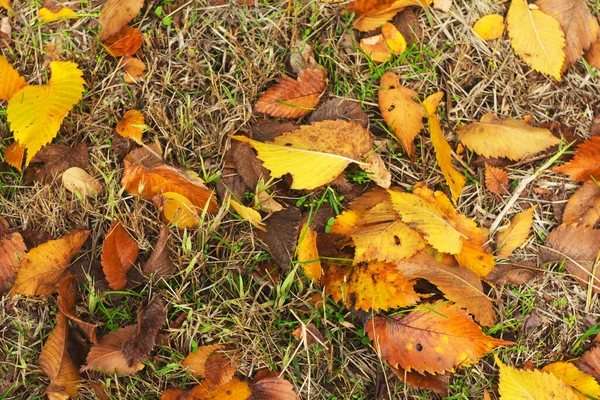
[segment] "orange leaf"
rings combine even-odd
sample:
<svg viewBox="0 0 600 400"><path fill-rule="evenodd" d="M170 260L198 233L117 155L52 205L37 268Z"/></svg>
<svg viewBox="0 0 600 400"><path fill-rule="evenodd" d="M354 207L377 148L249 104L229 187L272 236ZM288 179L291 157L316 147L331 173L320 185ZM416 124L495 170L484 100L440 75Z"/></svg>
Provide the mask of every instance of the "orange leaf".
<svg viewBox="0 0 600 400"><path fill-rule="evenodd" d="M124 80L127 83L135 83L142 80L145 75L146 66L144 62L137 58L133 57L129 57L125 56L123 60L122 64Z"/></svg>
<svg viewBox="0 0 600 400"><path fill-rule="evenodd" d="M248 382L237 377L233 377L230 382L223 386L210 391L205 385L198 385L191 389L188 393L194 397L188 397L188 399L201 400L250 400L253 393ZM257 399L267 400L267 398L254 397Z"/></svg>
<svg viewBox="0 0 600 400"><path fill-rule="evenodd" d="M217 345L200 346L197 351L189 354L182 362L182 366L187 368L191 373L204 378L209 388L216 388L224 385L231 381L238 366L237 354L228 354L223 345L215 344Z"/></svg>
<svg viewBox="0 0 600 400"><path fill-rule="evenodd" d="M301 230L300 236L297 248L297 260L301 264L306 275L312 280L319 281L322 274L322 269L317 246L317 233L306 223Z"/></svg>
<svg viewBox="0 0 600 400"><path fill-rule="evenodd" d="M0 100L9 100L12 96L23 88L29 85L16 69L15 70L8 61L5 56L0 56Z"/></svg>
<svg viewBox="0 0 600 400"><path fill-rule="evenodd" d="M76 276L71 275L71 276L66 277L58 284L58 308L60 312L73 321L79 326L91 343L96 343L97 341L96 332L97 324L91 324L80 319L76 314L76 307L77 285Z"/></svg>
<svg viewBox="0 0 600 400"><path fill-rule="evenodd" d="M578 146L574 158L569 162L552 170L569 175L571 179L578 181L585 181L600 180L600 136L595 136L584 142Z"/></svg>
<svg viewBox="0 0 600 400"><path fill-rule="evenodd" d="M294 387L290 382L283 378L279 377L277 373L271 373L258 379L259 375L254 378L254 382L251 386L252 394L252 399L271 400L296 400L298 397L295 392Z"/></svg>
<svg viewBox="0 0 600 400"><path fill-rule="evenodd" d="M414 371L410 372L400 368L391 367L392 372L404 383L408 384L416 388L423 389L429 389L445 397L448 397L448 389L450 378L450 374L448 373L435 375L426 373L422 374Z"/></svg>
<svg viewBox="0 0 600 400"><path fill-rule="evenodd" d="M319 67L304 69L299 72L297 81L283 74L280 82L274 86L270 87L259 99L255 105L255 110L278 118L299 118L304 116L311 112L317 105L320 101L320 97L326 87L326 75L324 69Z"/></svg>
<svg viewBox="0 0 600 400"><path fill-rule="evenodd" d="M130 139L134 141L139 144L142 144L142 135L144 131L145 125L144 116L140 111L136 110L128 110L124 115L122 120L118 122L116 128L116 132L123 137Z"/></svg>
<svg viewBox="0 0 600 400"><path fill-rule="evenodd" d="M121 183L129 193L140 196L150 201L155 195L167 192L173 192L187 197L193 205L202 209L207 208L208 213L216 213L218 209L214 192L206 187L198 175L189 170L174 167L164 164L160 158L152 148L141 148L133 151L124 159L124 171Z"/></svg>
<svg viewBox="0 0 600 400"><path fill-rule="evenodd" d="M102 248L102 254L101 258L103 270L110 288L114 290L124 289L127 284L127 272L131 269L137 258L139 249L137 243L122 226L120 222L116 219L110 227L105 237Z"/></svg>
<svg viewBox="0 0 600 400"><path fill-rule="evenodd" d="M98 21L101 28L99 39L104 41L121 30L123 26L130 22L140 11L144 3L144 0L108 0L102 8L99 20Z"/></svg>
<svg viewBox="0 0 600 400"><path fill-rule="evenodd" d="M454 256L459 264L464 267L469 269L477 274L481 278L486 276L495 268L495 261L494 257L490 252L487 245L482 245L476 244L472 241L465 241L460 252Z"/></svg>
<svg viewBox="0 0 600 400"><path fill-rule="evenodd" d="M484 335L480 328L463 309L453 304L438 303L416 308L405 316L397 315L390 317L376 317L367 323L366 330L381 358L394 366L399 366L408 371L414 370L420 373L429 373L436 374L454 370L457 366L464 367L470 365L497 346L506 345L512 343Z"/></svg>
<svg viewBox="0 0 600 400"><path fill-rule="evenodd" d="M25 155L26 148L18 143L20 142L15 141L9 146L5 150L5 159L8 164L20 171L22 170L23 159Z"/></svg>
<svg viewBox="0 0 600 400"><path fill-rule="evenodd" d="M493 193L501 195L505 195L508 194L508 176L506 172L500 168L495 167L491 166L487 163L485 163L485 183L488 190Z"/></svg>
<svg viewBox="0 0 600 400"><path fill-rule="evenodd" d="M595 226L600 218L600 186L595 182L585 182L570 198L565 207L562 219L563 224L569 224L576 223L580 225L584 225Z"/></svg>
<svg viewBox="0 0 600 400"><path fill-rule="evenodd" d="M39 363L43 370L50 380L50 384L45 392L51 400L56 399L66 399L70 397L74 398L78 398L78 387L81 381L81 377L78 370L70 356L67 349L68 325L67 317L60 311L57 315L56 325L49 335L42 349L39 360Z"/></svg>
<svg viewBox="0 0 600 400"><path fill-rule="evenodd" d="M27 296L48 296L55 292L56 285L61 279L71 260L79 250L88 237L90 232L89 230L73 230L62 238L54 240L50 240L32 249L24 255L18 270L15 284L11 291L11 295L20 294Z"/></svg>
<svg viewBox="0 0 600 400"><path fill-rule="evenodd" d="M80 370L83 371L94 369L109 372L116 372L122 374L134 374L144 368L144 364L140 362L130 364L120 349L135 334L137 327L134 325L118 328L117 330L109 333L101 338L98 343L93 346L87 356L86 365Z"/></svg>
<svg viewBox="0 0 600 400"><path fill-rule="evenodd" d="M104 40L107 52L113 56L117 57L122 56L131 56L137 52L142 46L143 38L140 30L125 24L118 32Z"/></svg>
<svg viewBox="0 0 600 400"><path fill-rule="evenodd" d="M9 290L12 285L12 282L18 269L22 257L26 250L26 246L22 237L19 233L10 231L8 223L4 219L0 219L0 293L3 293Z"/></svg>
<svg viewBox="0 0 600 400"><path fill-rule="evenodd" d="M354 28L361 31L368 31L373 30L385 24L385 22L390 20L400 11L409 6L416 6L427 7L431 2L431 0L355 0L346 6L357 15L354 24Z"/></svg>

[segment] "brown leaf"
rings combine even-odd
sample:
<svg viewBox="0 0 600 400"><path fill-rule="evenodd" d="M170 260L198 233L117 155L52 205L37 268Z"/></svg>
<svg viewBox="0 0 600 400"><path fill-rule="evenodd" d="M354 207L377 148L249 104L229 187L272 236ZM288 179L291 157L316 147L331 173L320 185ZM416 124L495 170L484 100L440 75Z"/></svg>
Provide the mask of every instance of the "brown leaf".
<svg viewBox="0 0 600 400"><path fill-rule="evenodd" d="M72 167L78 167L84 169L89 165L87 146L82 142L71 147L61 144L50 144L42 148L34 157L30 165L25 172L25 182L29 183L33 181L39 182L43 184L50 184L61 177L66 170Z"/></svg>
<svg viewBox="0 0 600 400"><path fill-rule="evenodd" d="M321 95L326 87L326 74L324 69L319 68L310 68L301 70L296 80L285 75L283 75L279 83L269 88L259 99L255 105L255 110L278 118L299 118L304 116L311 112L319 103Z"/></svg>
<svg viewBox="0 0 600 400"><path fill-rule="evenodd" d="M409 372L401 368L390 367L395 376L399 378L401 382L408 384L416 388L423 389L428 389L445 397L448 396L448 390L451 373L438 374L420 373L413 371Z"/></svg>
<svg viewBox="0 0 600 400"><path fill-rule="evenodd" d="M101 257L103 270L110 288L114 290L122 290L127 284L127 279L126 274L131 269L137 258L139 249L137 243L122 226L120 222L116 219L110 227L105 237L102 248L102 255Z"/></svg>
<svg viewBox="0 0 600 400"><path fill-rule="evenodd" d="M161 396L160 400L197 400L200 399L190 392L184 390L180 388L170 388L163 392L162 396Z"/></svg>
<svg viewBox="0 0 600 400"><path fill-rule="evenodd" d="M514 263L502 264L497 265L484 279L492 283L499 285L509 284L520 285L525 283L541 272L534 263L523 262L518 264Z"/></svg>
<svg viewBox="0 0 600 400"><path fill-rule="evenodd" d="M138 58L125 56L122 63L123 75L124 81L127 83L135 83L142 80L145 76L146 64Z"/></svg>
<svg viewBox="0 0 600 400"><path fill-rule="evenodd" d="M397 14L391 21L391 22L402 35L406 42L409 48L414 42L419 42L422 36L422 30L418 20L418 17L413 7L410 7Z"/></svg>
<svg viewBox="0 0 600 400"><path fill-rule="evenodd" d="M47 242L52 239L51 235L45 231L39 230L24 230L19 232L23 238L28 251L42 244Z"/></svg>
<svg viewBox="0 0 600 400"><path fill-rule="evenodd" d="M259 230L255 231L257 237L267 245L269 252L276 263L283 267L291 265L292 259L296 246L300 225L301 213L299 209L295 207L289 207L273 214L265 221L266 233Z"/></svg>
<svg viewBox="0 0 600 400"><path fill-rule="evenodd" d="M64 278L58 285L58 307L59 311L78 325L91 343L97 343L96 330L98 324L94 324L84 321L77 316L76 311L77 281L76 282L77 276L72 275Z"/></svg>
<svg viewBox="0 0 600 400"><path fill-rule="evenodd" d="M27 249L23 238L19 233L10 231L8 223L3 219L0 218L0 294L8 291L11 287L23 255Z"/></svg>
<svg viewBox="0 0 600 400"><path fill-rule="evenodd" d="M154 275L154 279L168 278L176 271L176 267L171 258L170 259L169 242L169 229L167 225L163 225L159 234L158 240L150 257L144 265L143 272L147 275Z"/></svg>
<svg viewBox="0 0 600 400"><path fill-rule="evenodd" d="M368 126L368 117L361 107L359 102L350 99L335 97L324 102L309 116L309 123L340 119L347 121L353 121L359 124L365 128Z"/></svg>
<svg viewBox="0 0 600 400"><path fill-rule="evenodd" d="M574 365L582 371L594 377L598 381L600 381L600 344L598 340L600 336L597 335L594 340L592 347L585 351L578 360L574 361Z"/></svg>
<svg viewBox="0 0 600 400"><path fill-rule="evenodd" d="M540 255L544 263L553 262L562 262L564 259L564 265L568 272L576 278L584 287L588 286L595 263L598 262L598 258L600 251L600 231L586 226L562 225L551 231L544 244L548 247L542 247L540 251ZM600 268L597 268L596 274L592 279L593 292L600 293Z"/></svg>
<svg viewBox="0 0 600 400"><path fill-rule="evenodd" d="M45 394L52 400L57 399L77 398L81 379L79 372L67 350L68 324L67 317L60 312L57 315L56 325L49 335L42 349L39 360L39 363L43 370L50 380L50 384L46 390Z"/></svg>
<svg viewBox="0 0 600 400"><path fill-rule="evenodd" d="M23 256L17 274L16 282L11 291L11 295L20 294L27 296L48 296L55 292L56 285L62 278L73 257L77 254L83 244L88 238L90 231L75 229L62 238L46 242L32 249Z"/></svg>
<svg viewBox="0 0 600 400"><path fill-rule="evenodd" d="M107 390L105 384L98 382L87 380L86 382L92 389L98 400L112 400L107 392Z"/></svg>
<svg viewBox="0 0 600 400"><path fill-rule="evenodd" d="M205 382L210 390L225 385L231 380L239 365L237 352L227 352L224 346L219 344L214 345L202 346L198 348L196 352L190 353L182 362L182 366L187 368L190 372L198 376L205 378Z"/></svg>
<svg viewBox="0 0 600 400"><path fill-rule="evenodd" d="M307 324L303 324L294 330L292 333L293 336L302 341L306 337L306 344L309 346L317 344L325 345L326 341L323 336L315 325L311 323Z"/></svg>
<svg viewBox="0 0 600 400"><path fill-rule="evenodd" d="M109 372L114 372L127 375L136 373L145 367L141 362L134 363L130 365L128 361L121 350L122 346L135 334L137 328L136 325L130 325L109 333L101 338L91 349L87 356L86 365L81 368L82 372L89 370L97 370Z"/></svg>
<svg viewBox="0 0 600 400"><path fill-rule="evenodd" d="M223 170L217 185L217 191L221 198L225 198L225 194L229 191L238 199L243 199L245 191L254 192L260 179L263 179L266 183L270 178L270 173L264 168L249 144L231 140L230 147L225 153Z"/></svg>
<svg viewBox="0 0 600 400"><path fill-rule="evenodd" d="M147 305L139 310L137 316L137 324L135 333L130 340L123 344L122 351L130 366L147 360L156 343L157 338L159 333L166 321L165 305L160 295L155 294L149 301Z"/></svg>
<svg viewBox="0 0 600 400"><path fill-rule="evenodd" d="M566 41L566 60L564 69L578 61L586 50L591 46L598 36L600 28L597 21L591 14L585 1L577 0L539 0L535 3L543 12L558 20L562 29L563 29Z"/></svg>
<svg viewBox="0 0 600 400"><path fill-rule="evenodd" d="M600 186L595 182L585 182L572 196L567 203L563 214L562 223L568 225L574 223L581 225L588 225L594 227L600 218Z"/></svg>
<svg viewBox="0 0 600 400"><path fill-rule="evenodd" d="M1 19L0 26L0 48L5 48L10 47L12 39L11 38L12 28L9 17L5 17Z"/></svg>
<svg viewBox="0 0 600 400"><path fill-rule="evenodd" d="M290 382L274 373L272 373L258 379L259 375L255 376L254 382L251 386L252 396L247 400L297 400L297 396L294 387Z"/></svg>
<svg viewBox="0 0 600 400"><path fill-rule="evenodd" d="M591 66L595 68L600 69L600 34L592 44L589 49L585 52L584 57L587 63ZM595 136L594 134L590 136Z"/></svg>
<svg viewBox="0 0 600 400"><path fill-rule="evenodd" d="M578 181L585 181L600 180L600 136L595 136L578 146L574 158L569 162L561 166L553 168L554 171L569 175L571 179Z"/></svg>
<svg viewBox="0 0 600 400"><path fill-rule="evenodd" d="M496 194L503 195L509 194L508 189L508 174L502 169L491 166L487 163L485 163L485 180L486 188L491 192Z"/></svg>
<svg viewBox="0 0 600 400"><path fill-rule="evenodd" d="M107 0L102 8L99 20L98 21L101 28L99 39L104 41L121 30L121 28L131 21L140 11L144 4L144 0Z"/></svg>
<svg viewBox="0 0 600 400"><path fill-rule="evenodd" d="M132 56L141 48L143 40L141 32L136 28L126 25L117 32L103 41L108 53L115 57L124 56Z"/></svg>

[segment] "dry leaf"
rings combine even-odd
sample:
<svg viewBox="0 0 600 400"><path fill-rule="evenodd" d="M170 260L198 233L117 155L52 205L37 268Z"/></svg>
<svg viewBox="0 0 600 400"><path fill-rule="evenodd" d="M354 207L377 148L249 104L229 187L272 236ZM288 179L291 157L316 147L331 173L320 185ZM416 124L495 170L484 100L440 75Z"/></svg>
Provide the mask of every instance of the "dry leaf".
<svg viewBox="0 0 600 400"><path fill-rule="evenodd" d="M14 141L10 146L8 146L5 150L4 156L7 163L11 166L15 168L20 171L22 170L23 159L25 155L25 147L21 146L18 142Z"/></svg>
<svg viewBox="0 0 600 400"><path fill-rule="evenodd" d="M595 68L600 69L600 33L595 41L591 45L589 49L584 53L584 58L587 63L591 66Z"/></svg>
<svg viewBox="0 0 600 400"><path fill-rule="evenodd" d="M578 360L574 361L574 363L579 369L588 374L594 376L596 380L600 379L600 346L598 341L600 337L596 336L593 341L592 347L585 351Z"/></svg>
<svg viewBox="0 0 600 400"><path fill-rule="evenodd" d="M7 10L9 16L14 16L14 13L12 8L10 4L10 0L0 0L0 7L5 9L6 10Z"/></svg>
<svg viewBox="0 0 600 400"><path fill-rule="evenodd" d="M102 184L84 170L78 167L71 167L62 174L62 182L64 187L70 192L82 197L97 197L103 190Z"/></svg>
<svg viewBox="0 0 600 400"><path fill-rule="evenodd" d="M140 30L125 24L118 32L104 40L104 44L108 53L114 57L125 56L132 56L142 47L143 38Z"/></svg>
<svg viewBox="0 0 600 400"><path fill-rule="evenodd" d="M157 195L153 200L160 212L161 217L164 222L181 229L198 227L200 223L200 218L198 214L202 212L202 210L194 206L188 198L178 193L172 192L166 192L161 195Z"/></svg>
<svg viewBox="0 0 600 400"><path fill-rule="evenodd" d="M0 218L0 294L8 291L11 287L22 257L26 250L26 246L22 237L19 233L10 231L8 223L3 219Z"/></svg>
<svg viewBox="0 0 600 400"><path fill-rule="evenodd" d="M251 385L252 395L249 400L297 400L299 396L295 393L294 386L289 381L279 376L279 374L274 372L265 374L262 377L260 371L254 378L253 384Z"/></svg>
<svg viewBox="0 0 600 400"><path fill-rule="evenodd" d="M72 167L86 168L89 164L87 146L82 142L71 147L61 144L50 144L45 146L35 155L31 161L31 165L26 170L25 177L25 181L29 183L35 181L45 184L50 184L61 177L64 172ZM41 163L42 165L35 165Z"/></svg>
<svg viewBox="0 0 600 400"><path fill-rule="evenodd" d="M117 219L110 227L104 239L102 247L102 268L106 277L109 287L114 290L122 290L127 284L127 272L131 269L137 258L139 249L137 243L122 226Z"/></svg>
<svg viewBox="0 0 600 400"><path fill-rule="evenodd" d="M99 39L104 41L121 30L123 26L129 23L140 11L144 4L144 0L107 0L103 7L102 6L100 17L98 21L101 28Z"/></svg>
<svg viewBox="0 0 600 400"><path fill-rule="evenodd" d="M260 210L270 215L276 212L280 211L285 208L274 199L274 194L270 194L265 190L261 190L256 196L258 203L258 207L260 207Z"/></svg>
<svg viewBox="0 0 600 400"><path fill-rule="evenodd" d="M89 230L79 230L75 229L62 238L54 240L50 240L32 249L23 256L17 273L17 277L14 285L11 291L11 295L20 294L27 296L48 296L55 292L57 283L60 282L72 259L79 250L88 237L90 232Z"/></svg>
<svg viewBox="0 0 600 400"><path fill-rule="evenodd" d="M292 335L301 341L305 340L306 345L310 346L319 344L324 345L326 342L326 340L315 325L311 323L306 324L302 323L301 325L292 332Z"/></svg>
<svg viewBox="0 0 600 400"><path fill-rule="evenodd" d="M252 393L250 384L246 381L234 376L229 383L228 383L211 391L207 386L201 384L192 388L188 393L192 397L185 397L182 399L205 400L253 400ZM260 398L265 400L267 398Z"/></svg>
<svg viewBox="0 0 600 400"><path fill-rule="evenodd" d="M275 213L268 218L265 222L266 232L261 230L256 231L256 236L266 244L273 259L279 266L284 267L291 265L294 252L296 248L297 241L300 225L301 214L297 207L289 207L281 211Z"/></svg>
<svg viewBox="0 0 600 400"><path fill-rule="evenodd" d="M243 219L251 223L255 227L263 231L266 231L265 225L262 221L262 218L259 212L251 208L245 206L239 203L232 199L231 198L230 204L236 213Z"/></svg>
<svg viewBox="0 0 600 400"><path fill-rule="evenodd" d="M482 117L480 122L476 122L468 125L462 126L457 129L458 138L463 145L480 155L493 158L504 157L517 161L533 155L559 143L559 139L553 136L549 130L533 127L525 122L512 119L501 120L495 114L487 114Z"/></svg>
<svg viewBox="0 0 600 400"><path fill-rule="evenodd" d="M508 227L499 231L496 239L497 247L497 256L503 258L509 258L513 251L523 245L529 236L533 220L533 215L537 205L534 206L516 215L512 218Z"/></svg>
<svg viewBox="0 0 600 400"><path fill-rule="evenodd" d="M43 22L47 23L56 21L60 20L75 19L79 17L77 13L71 9L66 7L61 7L56 13L45 7L44 7L39 10L38 22Z"/></svg>
<svg viewBox="0 0 600 400"><path fill-rule="evenodd" d="M536 71L546 74L560 81L564 62L566 57L565 48L565 37L559 21L536 8L530 9L526 0L512 0L506 19L508 35L515 53Z"/></svg>
<svg viewBox="0 0 600 400"><path fill-rule="evenodd" d="M322 269L317 246L317 233L307 224L305 224L300 232L299 242L297 248L297 260L301 265L306 275L312 280L319 281L322 274Z"/></svg>
<svg viewBox="0 0 600 400"><path fill-rule="evenodd" d="M580 399L596 398L600 398L600 384L596 381L594 377L585 373L579 369L571 362L554 362L543 367L541 371L550 373L580 393Z"/></svg>
<svg viewBox="0 0 600 400"><path fill-rule="evenodd" d="M123 78L126 83L135 83L142 80L145 76L146 66L144 62L137 58L133 57L129 57L125 56L121 65L123 70Z"/></svg>
<svg viewBox="0 0 600 400"><path fill-rule="evenodd" d="M452 5L452 0L433 0L433 8L440 10L444 12L448 12L450 9Z"/></svg>
<svg viewBox="0 0 600 400"><path fill-rule="evenodd" d="M490 192L501 195L505 195L508 194L508 174L503 169L491 166L487 163L485 163L485 181L486 187Z"/></svg>
<svg viewBox="0 0 600 400"><path fill-rule="evenodd" d="M155 345L159 333L165 323L166 318L165 305L160 295L156 294L148 301L146 306L139 309L137 315L137 322L136 329L130 340L124 343L121 349L130 367L140 362L147 361Z"/></svg>
<svg viewBox="0 0 600 400"><path fill-rule="evenodd" d="M509 284L518 285L526 283L540 272L535 266L535 264L529 265L524 263L520 264L498 264L483 280L499 285Z"/></svg>
<svg viewBox="0 0 600 400"><path fill-rule="evenodd" d="M595 226L600 219L600 186L595 182L585 182L571 197L567 203L563 212L562 223L568 225L575 223L581 225Z"/></svg>
<svg viewBox="0 0 600 400"><path fill-rule="evenodd" d="M379 0L375 1L371 0L354 0L346 6L357 15L353 27L358 30L363 32L373 30L384 25L388 21L392 19L398 12L409 6L416 6L427 7L431 2L431 0Z"/></svg>
<svg viewBox="0 0 600 400"><path fill-rule="evenodd" d="M90 342L95 343L97 342L96 332L97 324L94 324L84 321L76 315L76 308L77 284L77 276L71 275L64 278L59 284L57 289L58 293L58 307L59 311L78 325Z"/></svg>
<svg viewBox="0 0 600 400"><path fill-rule="evenodd" d="M368 126L368 117L361 107L360 103L355 100L337 97L334 97L322 103L309 117L309 122L313 123L328 120L335 120L339 119L343 120L356 122L365 128Z"/></svg>
<svg viewBox="0 0 600 400"><path fill-rule="evenodd" d="M600 180L600 136L595 136L584 142L578 146L574 158L569 162L552 170L569 175L571 179L578 181L585 181Z"/></svg>
<svg viewBox="0 0 600 400"><path fill-rule="evenodd" d="M324 69L320 67L301 69L296 80L285 75L283 75L279 83L269 88L258 100L255 105L255 110L278 118L300 118L308 114L318 105L320 98L326 87L326 74Z"/></svg>
<svg viewBox="0 0 600 400"><path fill-rule="evenodd" d="M226 351L225 347L219 344L214 345L202 346L195 351L189 354L182 362L182 366L187 368L190 372L197 376L205 378L204 384L206 384L211 390L224 385L231 381L238 366L237 354Z"/></svg>
<svg viewBox="0 0 600 400"><path fill-rule="evenodd" d="M142 144L142 136L144 131L146 127L143 114L137 110L129 110L123 115L123 119L119 121L116 127L116 132L120 135L125 138L130 139L139 144Z"/></svg>
<svg viewBox="0 0 600 400"><path fill-rule="evenodd" d="M501 15L495 14L491 14L483 17L476 21L473 27L474 32L480 37L484 40L493 40L498 38L502 36L505 27L504 23L504 19Z"/></svg>
<svg viewBox="0 0 600 400"><path fill-rule="evenodd" d="M396 29L394 25L388 22L381 29L382 33L381 34L361 39L360 43L360 47L373 61L380 62L385 62L391 59L395 55L400 55L406 50L407 44L401 33Z"/></svg>
<svg viewBox="0 0 600 400"><path fill-rule="evenodd" d="M159 236L150 257L143 266L143 272L147 275L153 275L155 279L168 278L176 271L176 267L172 260L171 260L169 248L169 230L167 225L163 225L160 231Z"/></svg>
<svg viewBox="0 0 600 400"><path fill-rule="evenodd" d="M12 96L23 88L29 85L16 69L14 69L5 56L0 56L0 100L9 100Z"/></svg>
<svg viewBox="0 0 600 400"><path fill-rule="evenodd" d="M427 373L421 374L414 371L409 372L401 368L390 367L395 376L396 376L404 383L420 389L427 389L446 397L448 396L448 390L450 379L450 373L440 374L431 374Z"/></svg>
<svg viewBox="0 0 600 400"><path fill-rule="evenodd" d="M453 304L437 303L416 308L405 316L399 315L388 317L382 317L378 316L368 322L366 330L380 357L394 367L399 366L408 371L414 370L420 373L429 373L436 374L448 371L454 371L456 367L465 367L472 364L495 347L510 344L509 342L484 335L480 328L465 311Z"/></svg>

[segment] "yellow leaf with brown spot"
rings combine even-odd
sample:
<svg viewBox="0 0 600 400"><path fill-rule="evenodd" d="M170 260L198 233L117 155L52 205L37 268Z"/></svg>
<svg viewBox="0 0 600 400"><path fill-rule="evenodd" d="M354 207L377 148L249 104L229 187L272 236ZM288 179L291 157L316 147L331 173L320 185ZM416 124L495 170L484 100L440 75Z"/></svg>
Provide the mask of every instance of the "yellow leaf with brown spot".
<svg viewBox="0 0 600 400"><path fill-rule="evenodd" d="M513 252L513 251L525 243L529 235L533 221L533 214L538 205L536 205L518 214L512 218L508 227L498 232L497 241L497 257L508 258Z"/></svg>
<svg viewBox="0 0 600 400"><path fill-rule="evenodd" d="M483 244L477 244L471 241L465 241L460 252L454 256L459 264L464 267L469 269L477 274L481 278L483 278L489 274L495 267L495 261L494 257L488 249L488 246L484 246Z"/></svg>
<svg viewBox="0 0 600 400"><path fill-rule="evenodd" d="M116 127L116 132L123 137L130 139L141 145L142 135L146 127L143 114L137 110L129 110L123 115L123 119L119 121Z"/></svg>
<svg viewBox="0 0 600 400"><path fill-rule="evenodd" d="M320 280L322 273L322 269L317 246L317 233L306 223L301 230L297 248L297 261L301 264L306 275L310 278L316 281Z"/></svg>
<svg viewBox="0 0 600 400"><path fill-rule="evenodd" d="M243 219L251 223L255 227L263 231L266 231L265 225L262 221L262 218L259 212L249 207L243 205L232 199L230 201L231 206L238 215Z"/></svg>
<svg viewBox="0 0 600 400"><path fill-rule="evenodd" d="M474 32L480 37L484 40L493 40L498 38L502 36L505 27L504 20L503 16L496 14L491 14L483 17L476 21L473 27Z"/></svg>
<svg viewBox="0 0 600 400"><path fill-rule="evenodd" d="M600 385L593 376L587 374L579 369L572 362L554 362L543 367L541 371L550 373L565 383L578 391L580 399L583 400L590 398L600 398Z"/></svg>
<svg viewBox="0 0 600 400"><path fill-rule="evenodd" d="M5 56L0 56L0 100L9 100L12 96L23 88L29 85L16 69L14 69Z"/></svg>

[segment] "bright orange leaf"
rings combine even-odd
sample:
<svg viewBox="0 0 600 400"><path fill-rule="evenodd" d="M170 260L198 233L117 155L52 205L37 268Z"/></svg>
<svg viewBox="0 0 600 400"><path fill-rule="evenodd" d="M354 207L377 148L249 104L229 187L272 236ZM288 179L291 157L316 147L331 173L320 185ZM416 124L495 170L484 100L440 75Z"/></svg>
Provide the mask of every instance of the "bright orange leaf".
<svg viewBox="0 0 600 400"><path fill-rule="evenodd" d="M600 136L595 136L578 146L574 158L569 162L552 170L569 175L571 179L578 181L596 181L600 180L600 151Z"/></svg>
<svg viewBox="0 0 600 400"><path fill-rule="evenodd" d="M141 48L143 40L141 32L136 28L126 25L117 32L103 41L108 53L115 57L124 56L132 56Z"/></svg>
<svg viewBox="0 0 600 400"><path fill-rule="evenodd" d="M142 140L142 135L146 127L143 114L137 110L129 110L123 115L123 119L119 121L116 127L116 132L123 137L130 139L141 145Z"/></svg>
<svg viewBox="0 0 600 400"><path fill-rule="evenodd" d="M0 219L0 293L3 293L9 290L12 285L22 257L26 250L26 246L21 235L19 233L10 231L8 224L5 220Z"/></svg>
<svg viewBox="0 0 600 400"><path fill-rule="evenodd" d="M144 62L137 58L133 57L129 57L125 56L122 63L124 81L127 83L135 83L142 80L145 75L146 66Z"/></svg>
<svg viewBox="0 0 600 400"><path fill-rule="evenodd" d="M122 226L120 222L116 219L110 227L105 237L102 248L102 267L107 281L110 288L114 290L124 289L127 284L127 272L131 269L137 258L139 249L137 243Z"/></svg>
<svg viewBox="0 0 600 400"><path fill-rule="evenodd" d="M505 195L508 194L508 174L503 169L491 166L485 162L485 183L488 190L493 193L501 195Z"/></svg>
<svg viewBox="0 0 600 400"><path fill-rule="evenodd" d="M7 163L18 170L21 171L26 148L20 145L19 142L15 141L9 146L5 150L4 156Z"/></svg>
<svg viewBox="0 0 600 400"><path fill-rule="evenodd" d="M16 69L15 70L8 61L5 56L0 56L0 100L9 100L12 96L23 88L29 85Z"/></svg>
<svg viewBox="0 0 600 400"><path fill-rule="evenodd" d="M196 351L189 354L182 362L182 366L187 368L190 372L205 379L203 384L213 389L224 385L231 381L238 366L237 354L233 352L227 352L224 346L217 344L215 345L201 346Z"/></svg>

